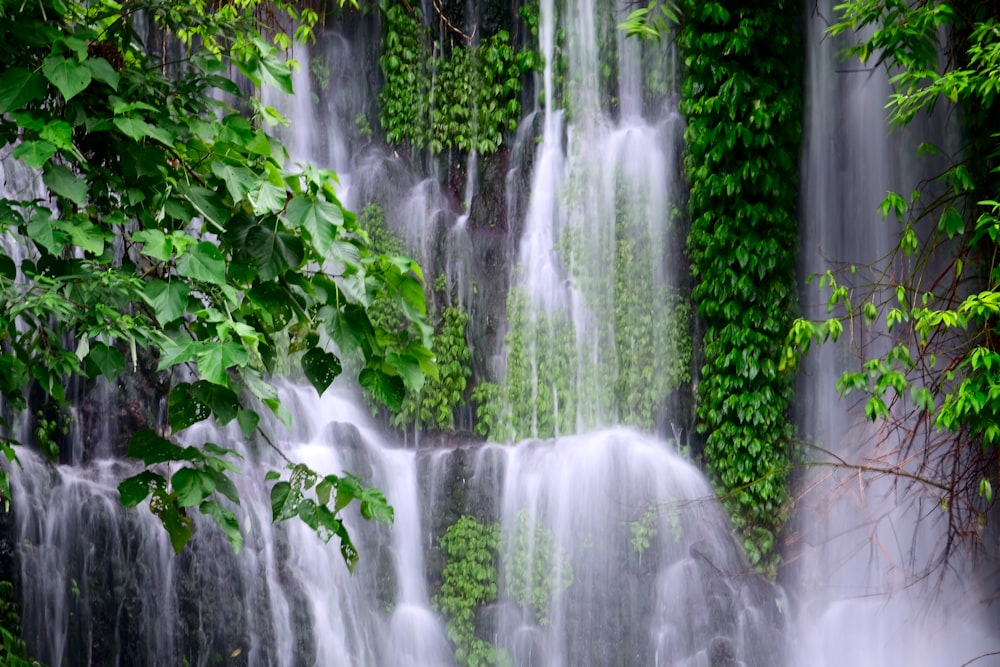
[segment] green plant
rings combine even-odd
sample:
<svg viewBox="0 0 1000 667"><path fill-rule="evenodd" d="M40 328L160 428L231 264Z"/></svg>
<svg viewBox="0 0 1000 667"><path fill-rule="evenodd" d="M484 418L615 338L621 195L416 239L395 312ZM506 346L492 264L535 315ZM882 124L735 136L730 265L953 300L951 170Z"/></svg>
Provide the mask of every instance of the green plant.
<svg viewBox="0 0 1000 667"><path fill-rule="evenodd" d="M387 1L382 4L385 23L383 54L380 60L385 82L379 93L381 127L391 143L407 141L417 148L428 148L433 155L452 148L486 154L495 152L502 142L504 133L515 130L520 116L521 75L538 64L535 59L516 54L509 33L502 31L484 38L475 46L450 41L432 50L430 30L424 26L420 11L405 3Z"/></svg>
<svg viewBox="0 0 1000 667"><path fill-rule="evenodd" d="M795 266L797 189L802 87L799 66L799 9L783 2L757 8L730 9L722 2L677 2L681 12L678 42L686 68L680 109L687 119L684 170L691 185L688 208L692 224L687 243L695 285L691 293L704 326L703 361L698 388L698 430L707 435L704 457L752 561L760 569L773 575L779 558L775 545L786 515L790 428L787 412L791 396L790 375L778 368L796 300Z"/></svg>
<svg viewBox="0 0 1000 667"><path fill-rule="evenodd" d="M10 414L36 408L36 399L26 400L30 384L47 405L38 436L50 446L60 425L51 417L71 402L65 389L72 377L115 379L150 362L167 386L164 422L131 434L127 451L147 467L118 486L122 502L131 508L146 500L178 551L190 540L195 523L187 514L195 508L216 522L237 550L243 542L234 508L240 500L232 479L239 457L231 450L209 442L182 447L173 439L186 428L211 416L221 426L235 421L248 437L256 432L261 409L288 423L292 418L267 378L275 366L276 347L282 339L297 353L304 376L321 394L341 372L341 359L319 344L324 331L345 355L359 352L359 381L384 402L399 407L406 386L418 387L433 369L420 268L410 258L373 252L367 237L337 197L335 173L309 165L289 166L285 149L265 128L284 119L222 72L240 71L254 92L266 85L291 93L291 66L260 33L256 1L208 6L199 0L71 3L43 1L0 4L0 17L13 28L0 46L0 145L12 145L11 157L43 183L52 199L0 199L0 229L6 241L0 252L0 393ZM337 515L349 502L369 500L367 515L386 520L392 515L352 476L320 476L288 460L287 480L272 487L276 521L297 515L327 539L336 533L349 568L357 556ZM180 41L185 62L170 67L135 42L136 20ZM366 306L372 296L391 299L415 325L413 330L386 330L372 322ZM298 38L309 37L316 13L277 2L271 8L299 22ZM18 443L2 435L0 449L14 462ZM273 42L286 46L291 38L275 32ZM0 475L0 491L9 499L6 475ZM6 415L0 426L10 432Z"/></svg>
<svg viewBox="0 0 1000 667"><path fill-rule="evenodd" d="M7 667L42 667L40 663L29 655L24 641L20 638L21 630L21 617L15 599L15 591L12 583L8 581L0 581L0 663Z"/></svg>
<svg viewBox="0 0 1000 667"><path fill-rule="evenodd" d="M472 517L462 516L440 537L439 546L447 558L440 591L432 598L433 605L446 616L446 633L456 647L455 658L460 665L474 667L498 664L498 652L494 646L475 635L475 616L478 608L496 599L498 590L497 562L501 539L499 526L482 524Z"/></svg>
<svg viewBox="0 0 1000 667"><path fill-rule="evenodd" d="M816 322L798 319L788 336L785 362L793 368L814 343L838 338L844 328L886 330L895 344L887 351L858 348L859 366L843 373L836 387L843 396L856 391L865 396L865 417L884 426L899 440L898 456L879 466L857 465L859 471L893 475L906 482L919 481L947 515L950 532L938 561L944 563L953 548L984 529L998 479L996 462L1000 443L1000 396L996 389L996 369L1000 364L997 341L1000 334L1000 268L997 261L1000 242L1000 120L997 113L997 93L1000 87L1000 23L991 5L966 1L921 3L905 6L878 0L857 0L837 5L839 21L830 28L834 35L856 30L864 37L848 46L846 55L887 67L892 87L887 106L893 126L903 127L943 106L958 105L965 127L963 149L948 153L926 142L917 147L917 158L933 154L947 165L936 181L923 183L910 196L890 191L878 209L884 220L894 219L901 227L900 242L890 255L871 269L878 278L871 284L857 284L854 266L847 275L829 271L818 279L820 289L829 290L829 319ZM943 36L948 35L949 58L940 58Z"/></svg>
<svg viewBox="0 0 1000 667"><path fill-rule="evenodd" d="M502 565L504 576L504 593L524 607L532 610L536 622L542 626L547 625L550 612L551 593L568 590L574 580L574 572L571 564L559 550L552 533L542 524L532 522L527 512L522 510L518 514L514 535L504 535Z"/></svg>
<svg viewBox="0 0 1000 667"><path fill-rule="evenodd" d="M415 427L423 430L430 429L444 430L454 428L454 410L465 403L465 396L468 380L471 375L471 352L465 337L469 316L460 306L448 306L443 311L432 344L438 371L437 378L429 378L420 390L407 392L400 409L392 416L391 423L398 428Z"/></svg>
<svg viewBox="0 0 1000 667"><path fill-rule="evenodd" d="M630 530L632 537L630 542L633 549L640 555L651 546L653 537L654 539L658 532L657 524L658 518L657 508L653 505L649 505L642 516L637 520L630 523Z"/></svg>

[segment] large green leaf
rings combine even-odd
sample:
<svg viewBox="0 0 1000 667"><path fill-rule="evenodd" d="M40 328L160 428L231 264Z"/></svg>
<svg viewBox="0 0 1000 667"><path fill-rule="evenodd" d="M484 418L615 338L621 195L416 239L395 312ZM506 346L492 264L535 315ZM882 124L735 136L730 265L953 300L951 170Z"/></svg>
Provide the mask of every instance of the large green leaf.
<svg viewBox="0 0 1000 667"><path fill-rule="evenodd" d="M138 431L131 437L128 444L127 456L142 459L145 465L150 466L160 463L178 461L196 461L204 459L204 455L193 447L182 447L162 437L152 430L147 428Z"/></svg>
<svg viewBox="0 0 1000 667"><path fill-rule="evenodd" d="M260 180L251 170L243 166L235 166L216 160L211 165L212 172L225 182L227 190L235 203L240 201L259 184Z"/></svg>
<svg viewBox="0 0 1000 667"><path fill-rule="evenodd" d="M285 204L286 200L286 191L285 189L267 181L260 181L248 191L247 196L256 215L262 215L266 213L273 213L281 211Z"/></svg>
<svg viewBox="0 0 1000 667"><path fill-rule="evenodd" d="M81 92L89 85L92 79L92 74L90 68L74 60L53 54L48 56L42 63L42 72L49 81L58 88L65 100L68 101Z"/></svg>
<svg viewBox="0 0 1000 667"><path fill-rule="evenodd" d="M119 484L118 488L122 505L127 508L134 507L144 500L156 488L163 488L167 482L162 476L147 470L124 480Z"/></svg>
<svg viewBox="0 0 1000 667"><path fill-rule="evenodd" d="M301 239L285 232L276 233L264 226L258 225L249 230L246 237L246 246L244 250L250 254L256 264L260 279L264 281L270 280L283 273L290 268L298 268L305 260L305 251Z"/></svg>
<svg viewBox="0 0 1000 667"><path fill-rule="evenodd" d="M120 80L120 76L108 61L103 58L91 58L82 63L88 67L94 79L101 81L109 85L113 90L117 91Z"/></svg>
<svg viewBox="0 0 1000 667"><path fill-rule="evenodd" d="M174 145L175 138L173 134L165 129L149 123L138 117L116 117L113 121L114 125L124 134L137 141L143 138L148 137L152 138L169 147Z"/></svg>
<svg viewBox="0 0 1000 667"><path fill-rule="evenodd" d="M236 366L241 367L246 365L248 361L248 355L246 349L238 343L231 342L206 344L205 348L197 354L197 363L199 372L205 380L219 385L228 386L229 380L227 369Z"/></svg>
<svg viewBox="0 0 1000 667"><path fill-rule="evenodd" d="M59 255L64 247L68 237L50 217L51 213L47 208L35 208L32 213L31 219L27 227L27 234L38 246L44 249L54 256Z"/></svg>
<svg viewBox="0 0 1000 667"><path fill-rule="evenodd" d="M79 177L64 165L47 164L43 176L44 183L51 191L70 200L79 206L83 206L87 199L87 180Z"/></svg>
<svg viewBox="0 0 1000 667"><path fill-rule="evenodd" d="M131 238L133 242L143 243L142 254L161 261L169 261L173 252L173 244L172 239L159 230L155 229L147 229L134 232Z"/></svg>
<svg viewBox="0 0 1000 667"><path fill-rule="evenodd" d="M231 215L231 210L224 202L221 196L215 191L199 186L186 186L180 189L185 197L206 220L212 223L220 230L224 230L226 223Z"/></svg>
<svg viewBox="0 0 1000 667"><path fill-rule="evenodd" d="M193 522L178 506L175 497L169 496L161 490L157 492L158 507L157 514L168 535L175 553L179 553L190 539L193 533Z"/></svg>
<svg viewBox="0 0 1000 667"><path fill-rule="evenodd" d="M288 202L285 215L287 221L293 227L301 227L307 230L314 245L321 254L325 255L336 240L338 235L337 228L343 224L343 214L339 206L326 201L305 196L297 196Z"/></svg>
<svg viewBox="0 0 1000 667"><path fill-rule="evenodd" d="M240 406L238 397L234 391L228 387L223 385L209 382L205 380L200 380L191 385L191 395L202 403L208 406L216 417L216 421L221 425L227 424L238 416Z"/></svg>
<svg viewBox="0 0 1000 667"><path fill-rule="evenodd" d="M214 501L206 500L199 507L201 513L211 517L222 530L229 540L233 548L234 552L238 553L242 547L244 542L237 518L233 512Z"/></svg>
<svg viewBox="0 0 1000 667"><path fill-rule="evenodd" d="M340 360L333 354L317 347L314 347L306 352L302 359L301 363L305 376L316 389L321 396L332 382L342 371Z"/></svg>
<svg viewBox="0 0 1000 667"><path fill-rule="evenodd" d="M365 368L359 375L359 383L371 392L373 396L394 411L400 410L405 394L405 386L400 377L389 375L377 369Z"/></svg>
<svg viewBox="0 0 1000 667"><path fill-rule="evenodd" d="M203 241L188 250L177 260L177 272L183 276L218 285L226 285L226 264L218 248L212 243Z"/></svg>
<svg viewBox="0 0 1000 667"><path fill-rule="evenodd" d="M40 74L18 67L14 67L0 75L0 116L21 108L28 103L40 98L45 94L46 85L45 80Z"/></svg>
<svg viewBox="0 0 1000 667"><path fill-rule="evenodd" d="M25 164L33 169L40 169L56 154L57 150L56 146L50 142L46 141L22 141L12 150L12 156L16 159L22 160Z"/></svg>
<svg viewBox="0 0 1000 667"><path fill-rule="evenodd" d="M272 487L270 495L272 512L272 521L277 522L289 519L297 514L298 509L298 505L301 499L301 492L293 488L291 484L287 481L279 481Z"/></svg>
<svg viewBox="0 0 1000 667"><path fill-rule="evenodd" d="M195 394L190 383L185 383L176 384L171 390L168 396L168 418L171 428L175 432L181 431L196 423L207 419L211 414L210 406Z"/></svg>
<svg viewBox="0 0 1000 667"><path fill-rule="evenodd" d="M69 233L71 242L82 249L95 255L100 255L104 253L105 241L104 232L97 226L86 219L75 218L74 220L63 221L62 226Z"/></svg>
<svg viewBox="0 0 1000 667"><path fill-rule="evenodd" d="M96 342L91 344L87 359L86 368L88 376L92 378L101 375L110 380L115 378L126 369L126 360L120 352L102 342Z"/></svg>
<svg viewBox="0 0 1000 667"><path fill-rule="evenodd" d="M177 502L180 507L189 507L199 505L216 490L216 482L211 475L205 471L198 468L182 467L174 473L171 482L174 491L177 495Z"/></svg>
<svg viewBox="0 0 1000 667"><path fill-rule="evenodd" d="M152 308L159 323L164 326L176 320L183 315L187 302L189 287L181 281L174 281L168 282L160 280L154 280L145 285L143 297Z"/></svg>
<svg viewBox="0 0 1000 667"><path fill-rule="evenodd" d="M244 435L249 438L255 433L259 422L259 416L256 411L248 409L239 409L237 415L237 421Z"/></svg>

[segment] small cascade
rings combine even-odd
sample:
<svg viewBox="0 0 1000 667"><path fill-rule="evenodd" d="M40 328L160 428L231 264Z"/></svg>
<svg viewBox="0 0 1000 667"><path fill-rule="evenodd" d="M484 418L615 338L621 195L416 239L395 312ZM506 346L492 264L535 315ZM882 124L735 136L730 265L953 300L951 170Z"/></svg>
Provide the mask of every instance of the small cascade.
<svg viewBox="0 0 1000 667"><path fill-rule="evenodd" d="M498 598L479 609L476 618L477 635L488 637L518 665L687 665L730 664L714 658L726 653L748 665L776 664L782 654L784 620L781 592L753 575L729 534L728 522L704 477L668 446L623 428L542 441L525 441L514 447L496 446L429 452L422 455L421 478L438 491L425 506L430 535L439 534L464 514L501 527Z"/></svg>
<svg viewBox="0 0 1000 667"><path fill-rule="evenodd" d="M546 67L542 76L541 132L508 307L507 367L510 437L555 436L618 422L665 431L663 406L688 375L685 347L686 312L675 309L680 284L679 249L683 244L672 222L679 195L677 168L682 126L672 94L672 52L668 40L656 45L616 39L615 27L626 11L600 2L579 2L569 9L542 2L539 36ZM649 97L650 81L659 81L662 93ZM557 78L554 68L564 57L567 70ZM618 46L601 51L597 46L610 42Z"/></svg>
<svg viewBox="0 0 1000 667"><path fill-rule="evenodd" d="M419 504L413 451L385 449L352 402L331 392L320 400L313 390L286 386L281 393L296 418L296 429L275 441L288 456L323 471L353 471L387 491L397 511L395 528L370 525L349 511L346 523L364 557L352 574L348 572L335 545L325 543L300 522L272 525L269 495L262 482L265 470L282 466L255 445L243 445L237 431L198 426L189 435L235 445L244 457L237 481L243 504L236 509L247 541L236 554L214 525L196 516L195 536L182 553L175 556L159 520L146 509L125 510L118 499L117 484L135 471L134 464L105 458L83 465L54 467L26 451L23 469L12 473L25 637L38 659L48 665L163 664L211 664L274 665L345 664L358 665L450 665L452 653L439 620L429 609L421 545Z"/></svg>

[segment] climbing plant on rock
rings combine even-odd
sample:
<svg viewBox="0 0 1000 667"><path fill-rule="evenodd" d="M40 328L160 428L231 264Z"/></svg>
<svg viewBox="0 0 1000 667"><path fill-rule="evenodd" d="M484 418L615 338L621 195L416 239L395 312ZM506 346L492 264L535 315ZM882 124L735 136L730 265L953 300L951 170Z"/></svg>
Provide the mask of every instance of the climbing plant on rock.
<svg viewBox="0 0 1000 667"><path fill-rule="evenodd" d="M389 142L396 143L406 141L418 149L427 148L433 155L452 148L488 154L498 150L505 133L516 129L520 116L521 75L537 65L537 59L516 52L509 32L500 31L473 44L472 35L451 39L434 39L419 10L404 2L385 0L381 6L385 22L382 56L379 60L385 81L379 95L381 126Z"/></svg>
<svg viewBox="0 0 1000 667"><path fill-rule="evenodd" d="M677 3L681 15L678 36L685 72L680 110L687 119L684 169L691 188L688 206L691 223L688 246L694 280L693 296L704 326L703 355L697 398L698 429L707 436L704 457L753 564L772 574L778 561L776 540L786 513L790 428L787 414L790 397L789 376L778 367L796 300L795 274L797 166L801 129L801 52L797 27L801 5L787 2L698 2L686 0Z"/></svg>

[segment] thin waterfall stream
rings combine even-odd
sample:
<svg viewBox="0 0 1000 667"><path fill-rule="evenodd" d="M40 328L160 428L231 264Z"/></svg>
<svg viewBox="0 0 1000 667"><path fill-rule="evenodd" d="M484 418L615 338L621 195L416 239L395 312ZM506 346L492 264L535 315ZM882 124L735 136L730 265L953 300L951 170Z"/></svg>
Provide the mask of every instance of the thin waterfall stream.
<svg viewBox="0 0 1000 667"><path fill-rule="evenodd" d="M176 556L158 518L149 512L123 509L116 485L140 466L112 451L114 435L156 418L164 406L140 406L149 379L127 381L133 403L111 405L122 389L100 381L80 402L58 464L25 447L11 473L12 511L4 521L0 569L18 584L23 633L32 654L48 667L170 665L449 667L460 664L565 667L958 666L998 648L992 560L983 567L958 559L942 579L919 576L938 539L927 508L894 487L859 482L856 473L805 469L799 484L787 569L774 584L753 570L709 481L691 459L698 363L684 243L683 120L678 110L678 55L672 42L628 40L617 27L634 7L626 2L540 0L536 42L545 64L523 97L522 123L496 158L471 152L430 159L373 138L377 30L370 21L326 28L317 43L290 54L325 70L324 84L304 65L291 100L269 99L293 121L282 137L293 156L338 171L343 202L358 213L377 201L391 230L424 268L428 283L447 275L436 306L460 306L468 314L472 375L505 386L493 409L506 426L489 443L471 433L477 418L470 406L458 410L454 430L444 435L391 428L343 378L322 396L296 378L275 380L293 427L265 418L260 428L288 457L325 473L351 472L383 491L396 512L391 526L365 521L353 506L344 518L361 558L349 573L336 546L299 523L274 524L264 472L282 465L266 442L204 421L184 434L192 442L216 442L241 454L238 518L246 541L237 554L212 523L199 515L191 543ZM825 271L829 262L869 264L888 254L897 239L876 212L886 189L905 190L929 175L909 166L907 136L889 138L882 110L889 83L878 74L839 74L835 42L824 37L823 18L808 12L807 115L801 170L801 274ZM830 346L812 353L797 383L795 417L802 440L844 455L876 458L885 439L836 396L836 379L850 361L848 349ZM442 611L449 565L462 556L489 582L464 621L475 639L469 644ZM45 196L4 154L0 167L3 191ZM814 287L802 287L804 313L823 317L826 304ZM470 531L464 554L448 553L445 537L458 524ZM11 426L30 442L27 422ZM1000 665L995 655L973 664Z"/></svg>

